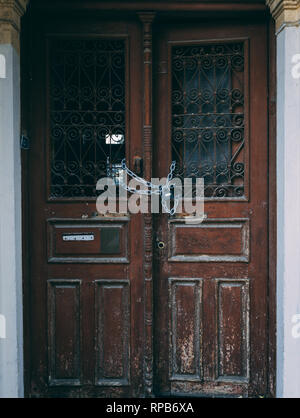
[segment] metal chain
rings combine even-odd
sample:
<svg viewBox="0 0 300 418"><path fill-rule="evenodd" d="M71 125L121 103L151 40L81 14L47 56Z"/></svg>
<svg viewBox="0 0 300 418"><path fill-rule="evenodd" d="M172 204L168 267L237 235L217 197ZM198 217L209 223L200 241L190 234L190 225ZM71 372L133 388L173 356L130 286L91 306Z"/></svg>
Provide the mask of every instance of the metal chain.
<svg viewBox="0 0 300 418"><path fill-rule="evenodd" d="M119 184L122 188L131 193L135 193L141 195L146 195L148 196L153 195L157 195L161 196L161 202L165 212L173 216L176 212L179 202L179 195L174 197L174 205L172 209L169 209L167 205L167 201L171 194L171 189L170 184L173 179L174 174L176 167L176 163L177 162L173 161L170 167L170 172L167 177L166 183L164 186L156 185L139 177L127 167L125 158L121 163L122 168L127 174L129 176L145 186L147 186L147 190L135 189L130 187L126 184L119 180Z"/></svg>

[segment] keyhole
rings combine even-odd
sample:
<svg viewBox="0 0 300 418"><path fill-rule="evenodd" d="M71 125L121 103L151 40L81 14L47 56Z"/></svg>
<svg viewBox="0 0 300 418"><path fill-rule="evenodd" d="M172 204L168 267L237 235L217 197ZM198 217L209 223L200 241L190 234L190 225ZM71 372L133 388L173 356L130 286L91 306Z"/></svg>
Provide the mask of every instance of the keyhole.
<svg viewBox="0 0 300 418"><path fill-rule="evenodd" d="M165 247L165 243L163 242L158 242L157 247L158 245L158 249L163 250Z"/></svg>

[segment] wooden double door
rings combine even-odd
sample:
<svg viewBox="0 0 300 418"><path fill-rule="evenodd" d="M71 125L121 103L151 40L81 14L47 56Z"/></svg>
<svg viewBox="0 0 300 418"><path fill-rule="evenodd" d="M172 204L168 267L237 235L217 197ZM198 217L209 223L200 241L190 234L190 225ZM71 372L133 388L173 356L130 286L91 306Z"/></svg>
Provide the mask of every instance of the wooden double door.
<svg viewBox="0 0 300 418"><path fill-rule="evenodd" d="M135 397L148 395L253 396L268 394L268 119L267 29L264 23L232 23L151 24L153 16L146 14L137 19L81 23L36 22L32 41L32 61L31 118L32 144L29 153L29 229L30 278L27 283L28 395L36 397ZM200 224L188 224L184 213L147 215L126 213L98 217L96 210L97 180L113 172L118 179L125 175L121 163L124 157L131 168L146 178L167 176L172 159L176 161L176 176L180 178L204 178L206 220Z"/></svg>

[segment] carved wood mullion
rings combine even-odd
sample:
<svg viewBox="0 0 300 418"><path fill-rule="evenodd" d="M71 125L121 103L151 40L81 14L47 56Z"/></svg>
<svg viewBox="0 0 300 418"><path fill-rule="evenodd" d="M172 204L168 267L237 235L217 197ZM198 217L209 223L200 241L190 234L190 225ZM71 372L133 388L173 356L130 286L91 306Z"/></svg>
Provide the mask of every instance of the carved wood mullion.
<svg viewBox="0 0 300 418"><path fill-rule="evenodd" d="M144 314L145 322L144 327L145 331L144 346L144 387L145 395L149 397L153 396L153 304L153 290L152 273L153 251L153 236L152 215L147 213L144 217L144 287L145 309ZM145 178L150 182L152 175L152 24L155 14L153 13L140 13L139 17L143 24L144 70L144 128L143 130Z"/></svg>

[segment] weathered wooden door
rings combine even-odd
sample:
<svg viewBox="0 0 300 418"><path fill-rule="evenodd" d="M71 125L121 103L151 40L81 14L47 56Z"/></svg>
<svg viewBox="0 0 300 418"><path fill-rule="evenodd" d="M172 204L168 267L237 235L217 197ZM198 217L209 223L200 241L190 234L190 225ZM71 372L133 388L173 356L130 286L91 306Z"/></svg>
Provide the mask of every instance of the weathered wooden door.
<svg viewBox="0 0 300 418"><path fill-rule="evenodd" d="M268 270L268 189L267 36L265 26L258 24L237 24L233 22L213 24L165 25L156 28L154 48L157 52L154 66L155 86L154 177L165 177L172 160L177 160L177 175L181 178L205 178L205 211L208 219L200 225L185 224L184 214L171 218L167 215L155 215L156 242L161 244L155 249L154 278L155 394L238 395L265 395L267 388L268 297L267 292Z"/></svg>
<svg viewBox="0 0 300 418"><path fill-rule="evenodd" d="M268 292L268 190L267 37L265 24L210 23L175 25L154 23L153 46L151 40L151 22L154 16L150 13L125 20L101 19L35 20L29 57L32 62L30 106L32 138L29 156L29 277L26 339L29 347L28 395L33 396L85 397L136 397L151 393L154 386L154 395L265 395L267 388ZM96 182L111 170L121 178L124 174L120 163L124 157L133 170L136 156L144 156L144 177L166 177L172 159L177 161L176 175L181 178L204 177L207 220L199 225L186 224L184 213L171 217L165 214L153 215L153 260L152 255L152 216L132 215L96 217ZM152 85L151 60L152 51L154 59ZM153 145L151 141L152 119L154 128ZM154 101L152 117L152 92Z"/></svg>
<svg viewBox="0 0 300 418"><path fill-rule="evenodd" d="M37 16L31 41L32 77L32 144L30 152L30 292L30 380L29 395L34 396L85 397L104 396L139 396L142 390L143 364L142 358L143 346L143 236L141 215L106 217L96 217L96 182L107 175L107 167L122 177L121 160L125 157L131 166L134 155L142 155L142 34L139 22L88 20L84 23L55 20L40 24Z"/></svg>

